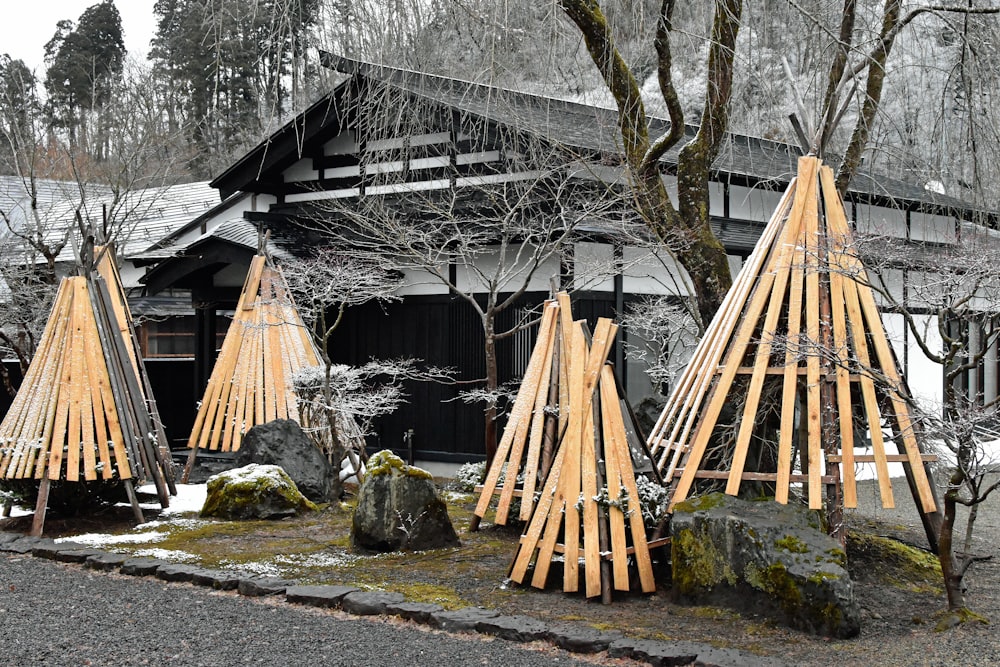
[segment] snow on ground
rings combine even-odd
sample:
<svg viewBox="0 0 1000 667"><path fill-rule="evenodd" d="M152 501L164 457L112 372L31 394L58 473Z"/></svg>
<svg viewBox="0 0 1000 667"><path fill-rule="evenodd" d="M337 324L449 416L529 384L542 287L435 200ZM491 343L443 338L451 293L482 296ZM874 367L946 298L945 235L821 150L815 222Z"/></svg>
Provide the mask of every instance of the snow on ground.
<svg viewBox="0 0 1000 667"><path fill-rule="evenodd" d="M175 527L186 528L193 528L206 523L200 519L182 515L197 514L204 504L206 493L206 484L184 485L178 484L177 495L170 498L169 508L161 510L156 520L137 525L131 532L119 535L100 533L90 533L56 539L56 542L70 541L97 547L119 544L134 544L155 543L166 538L169 533L158 529ZM151 548L140 551L137 555L150 556L178 562L188 562L196 557L184 552ZM146 485L138 488L140 493L156 494L154 485ZM145 510L159 510L159 504L142 504Z"/></svg>
<svg viewBox="0 0 1000 667"><path fill-rule="evenodd" d="M207 495L207 486L203 484L176 484L177 495L169 498L169 507L161 511L161 516L165 515L195 512L199 512L203 506ZM148 484L137 488L139 493L156 494L155 485ZM159 509L159 504L152 504L152 509Z"/></svg>

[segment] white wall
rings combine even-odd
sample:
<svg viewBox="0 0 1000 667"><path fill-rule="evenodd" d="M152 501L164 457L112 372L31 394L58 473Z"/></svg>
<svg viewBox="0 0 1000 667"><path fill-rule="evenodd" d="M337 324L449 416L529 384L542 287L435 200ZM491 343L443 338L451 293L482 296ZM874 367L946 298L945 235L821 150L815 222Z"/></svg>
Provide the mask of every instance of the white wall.
<svg viewBox="0 0 1000 667"><path fill-rule="evenodd" d="M513 291L521 288L529 272L535 265L527 249L521 258L517 258L517 247L507 249L506 257L502 263L498 246L478 255L475 262L475 268L459 264L457 268L457 284L460 290L467 292L484 293L489 289L484 280L500 279L500 291ZM558 256L550 256L533 272L528 283L528 291L549 291L551 278L558 278L560 271L560 265Z"/></svg>
<svg viewBox="0 0 1000 667"><path fill-rule="evenodd" d="M760 188L748 188L740 186L730 186L730 217L736 219L743 219L764 222L769 221L783 195L783 191L771 191Z"/></svg>

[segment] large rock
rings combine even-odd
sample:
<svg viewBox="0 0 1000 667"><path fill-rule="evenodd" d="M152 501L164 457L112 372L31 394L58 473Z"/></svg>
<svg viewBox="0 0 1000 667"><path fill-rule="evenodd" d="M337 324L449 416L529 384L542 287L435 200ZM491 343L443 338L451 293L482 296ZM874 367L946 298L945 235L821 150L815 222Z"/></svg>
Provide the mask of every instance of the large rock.
<svg viewBox="0 0 1000 667"><path fill-rule="evenodd" d="M253 427L245 434L234 465L241 467L252 463L279 466L292 478L301 493L312 501L321 503L336 500L342 495L342 486L337 470L329 462L324 454L295 421L279 419Z"/></svg>
<svg viewBox="0 0 1000 667"><path fill-rule="evenodd" d="M855 637L860 632L860 610L854 599L853 584L846 570L846 555L838 542L822 532L818 515L802 507L764 501L750 502L722 494L711 495L676 504L671 522L671 543L673 590L680 599L700 603L721 603L744 610L772 613L791 626L813 633L842 638Z"/></svg>
<svg viewBox="0 0 1000 667"><path fill-rule="evenodd" d="M439 496L431 475L422 469L406 465L401 459L385 449L373 455L368 462L368 470L358 491L357 506L354 513L351 534L352 546L366 550L385 552L400 550L423 550L459 546L460 542L448 515L445 502Z"/></svg>
<svg viewBox="0 0 1000 667"><path fill-rule="evenodd" d="M201 512L202 517L214 517L232 520L259 519L273 519L293 516L301 512L318 510L317 506L302 495L290 477L279 466L251 464L215 475L208 480L206 501Z"/></svg>

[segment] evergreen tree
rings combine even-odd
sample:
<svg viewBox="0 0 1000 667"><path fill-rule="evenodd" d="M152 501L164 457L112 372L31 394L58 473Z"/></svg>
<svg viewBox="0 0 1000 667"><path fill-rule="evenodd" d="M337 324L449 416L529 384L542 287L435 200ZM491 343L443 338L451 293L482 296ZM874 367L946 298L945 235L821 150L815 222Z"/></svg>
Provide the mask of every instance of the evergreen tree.
<svg viewBox="0 0 1000 667"><path fill-rule="evenodd" d="M310 41L309 30L315 23L319 4L317 0L158 0L153 9L159 21L150 54L162 83L162 92L170 121L174 127L187 126L200 159L195 169L205 176L225 164L230 154L259 139L268 121L294 112L300 104L290 95L302 85L308 69L302 65Z"/></svg>
<svg viewBox="0 0 1000 667"><path fill-rule="evenodd" d="M116 78L121 73L125 52L120 15L112 0L105 0L86 9L80 17L78 25L68 20L59 21L54 37L45 45L45 61L48 68L45 81L50 119L53 126L68 129L72 143L76 143L79 129L86 131L86 111L98 111L106 104Z"/></svg>

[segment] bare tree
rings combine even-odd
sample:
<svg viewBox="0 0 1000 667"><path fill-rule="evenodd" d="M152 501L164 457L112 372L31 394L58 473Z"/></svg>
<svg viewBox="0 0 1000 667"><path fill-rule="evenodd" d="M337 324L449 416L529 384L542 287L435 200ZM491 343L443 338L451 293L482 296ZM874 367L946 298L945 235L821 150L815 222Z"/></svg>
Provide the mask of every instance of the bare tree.
<svg viewBox="0 0 1000 667"><path fill-rule="evenodd" d="M78 141L74 143L45 123L40 104L34 103L35 83L27 81L0 89L0 136L6 152L4 203L0 205L3 266L0 270L10 296L1 306L6 314L0 339L25 370L34 352L34 342L43 325L59 278L59 262L67 262L67 245L86 228L102 243L123 243L129 239L136 221L148 215L164 192L162 186L174 183L176 165L182 156L156 110L149 71L132 63L112 86L111 98L102 109L101 151ZM9 377L3 378L9 390L14 389ZM97 142L97 132L88 136Z"/></svg>
<svg viewBox="0 0 1000 667"><path fill-rule="evenodd" d="M989 444L998 440L996 407L1000 399L997 377L985 378L984 363L989 362L995 369L1000 331L1000 291L1000 236L991 230L965 224L958 238L941 245L925 246L900 243L897 237L878 235L858 237L856 249L871 270L868 281L884 301L887 311L902 317L908 337L927 359L941 367L944 380L941 405L916 404L925 443L938 443L947 456L948 481L943 494L943 518L937 544L949 609L963 620L976 617L966 607L963 578L976 558L973 552L973 533L979 507L1000 485L995 476L1000 469L1000 460ZM957 510L961 505L968 509L964 538L955 539Z"/></svg>
<svg viewBox="0 0 1000 667"><path fill-rule="evenodd" d="M403 273L408 281L436 284L464 300L478 317L483 331L485 364L478 397L486 399L485 453L490 460L497 444L498 401L503 393L499 381L497 343L525 329L536 319L534 312L522 308L526 292L547 292L571 260L573 243L587 235L621 234L632 225L628 201L592 177L574 154L523 132L487 126L486 121L472 119L459 131L472 145L466 149L475 162L463 165L442 157L417 157L425 147L404 137L427 136L434 130L425 124L438 117L441 111L404 99L388 88L382 91L374 87L360 100L358 133L368 148L364 157L366 178L363 196L317 198L305 223L345 252ZM594 269L593 275L573 275L573 287L580 289L616 270L610 265ZM512 326L498 331L499 314L518 310ZM426 172L410 165L434 164L433 180L423 180Z"/></svg>

